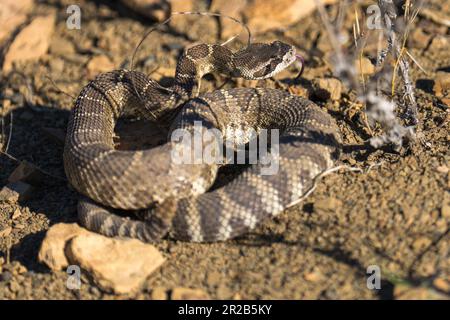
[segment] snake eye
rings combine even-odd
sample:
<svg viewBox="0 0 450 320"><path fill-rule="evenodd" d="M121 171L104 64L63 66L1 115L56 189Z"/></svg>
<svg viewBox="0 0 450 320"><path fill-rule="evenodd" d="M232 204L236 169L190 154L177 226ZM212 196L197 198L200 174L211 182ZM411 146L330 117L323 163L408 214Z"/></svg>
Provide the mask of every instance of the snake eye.
<svg viewBox="0 0 450 320"><path fill-rule="evenodd" d="M271 77L276 70L279 65L283 63L283 59L276 57L278 58L271 59L269 63L256 72L254 73L254 77L260 79Z"/></svg>

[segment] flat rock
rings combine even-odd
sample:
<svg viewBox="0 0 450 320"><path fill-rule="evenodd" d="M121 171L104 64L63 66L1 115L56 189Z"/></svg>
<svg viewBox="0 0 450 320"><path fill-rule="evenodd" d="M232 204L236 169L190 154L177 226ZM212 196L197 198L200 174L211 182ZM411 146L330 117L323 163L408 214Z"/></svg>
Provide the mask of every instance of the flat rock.
<svg viewBox="0 0 450 320"><path fill-rule="evenodd" d="M341 82L337 79L331 78L319 78L313 80L314 94L316 97L322 100L328 100L330 99L334 101L339 100L341 96L342 90L342 86Z"/></svg>
<svg viewBox="0 0 450 320"><path fill-rule="evenodd" d="M62 129L57 128L45 127L44 127L40 129L51 139L58 144L64 145L66 133L66 131Z"/></svg>
<svg viewBox="0 0 450 320"><path fill-rule="evenodd" d="M62 56L72 54L76 52L74 44L70 41L64 38L57 37L57 38L52 40L51 44L49 49L52 54Z"/></svg>
<svg viewBox="0 0 450 320"><path fill-rule="evenodd" d="M167 300L167 293L165 288L163 287L156 287L152 289L151 294L151 299L154 300Z"/></svg>
<svg viewBox="0 0 450 320"><path fill-rule="evenodd" d="M65 248L68 241L78 235L88 235L89 232L75 223L68 224L64 223L60 223L52 226L47 232L40 249L38 256L38 261L47 265L51 270L56 271L62 270L68 266L69 262L66 257L65 252Z"/></svg>
<svg viewBox="0 0 450 320"><path fill-rule="evenodd" d="M11 233L12 229L10 226L6 226L8 227L5 227L1 229L0 230L0 238L4 237L8 237Z"/></svg>
<svg viewBox="0 0 450 320"><path fill-rule="evenodd" d="M91 233L87 235L76 236L69 242L66 252L70 262L78 265L92 276L94 282L107 291L112 291L119 294L124 294L129 293L139 288L146 278L159 267L162 265L165 259L154 246L142 242L134 239L119 239L109 238Z"/></svg>
<svg viewBox="0 0 450 320"><path fill-rule="evenodd" d="M169 10L168 6L166 6L164 1L160 0L120 0L122 4L123 4L130 9L141 15L146 17L160 22L164 20L168 16Z"/></svg>
<svg viewBox="0 0 450 320"><path fill-rule="evenodd" d="M375 67L370 60L366 57L362 57L361 59L357 59L355 62L355 67L356 69L359 74L368 75L372 75L375 71Z"/></svg>
<svg viewBox="0 0 450 320"><path fill-rule="evenodd" d="M38 185L42 183L47 178L45 173L44 173L38 168L32 164L26 161L22 161L9 176L8 179L9 182L16 182L20 181L28 183L32 185Z"/></svg>
<svg viewBox="0 0 450 320"><path fill-rule="evenodd" d="M425 33L422 28L414 28L411 34L408 38L408 43L410 47L412 47L420 49L425 49L428 45L430 41L431 37L431 35Z"/></svg>
<svg viewBox="0 0 450 320"><path fill-rule="evenodd" d="M17 203L18 201L22 201L28 199L31 195L33 190L32 186L24 182L20 181L10 182L0 190L0 201L3 201L11 203Z"/></svg>
<svg viewBox="0 0 450 320"><path fill-rule="evenodd" d="M195 0L169 0L170 5L171 7L171 11L174 12L181 12L192 11L194 7L194 4Z"/></svg>
<svg viewBox="0 0 450 320"><path fill-rule="evenodd" d="M240 0L212 0L210 11L223 14L228 16L238 18L236 19L241 19L241 13L246 6L246 1ZM236 22L230 19L225 17L220 17L221 29L221 36L223 39L227 39L237 34L241 33L242 35L246 35L243 26Z"/></svg>
<svg viewBox="0 0 450 320"><path fill-rule="evenodd" d="M394 299L399 300L448 300L448 296L440 293L430 288L422 287L416 287L405 284L400 284L395 286L393 291Z"/></svg>
<svg viewBox="0 0 450 320"><path fill-rule="evenodd" d="M5 41L9 39L9 38L19 26L25 22L27 18L27 14L31 11L33 4L34 0L2 0L2 3L0 7L0 25L2 26L0 29L0 48L4 45Z"/></svg>
<svg viewBox="0 0 450 320"><path fill-rule="evenodd" d="M55 20L55 14L50 14L45 16L40 16L33 19L30 24L23 28L13 41L8 50L5 56L3 66L3 72L9 72L12 68L14 63L32 60L36 60L48 52L51 36L54 30Z"/></svg>
<svg viewBox="0 0 450 320"><path fill-rule="evenodd" d="M194 289L181 287L177 287L172 290L171 297L172 300L208 300L210 299L209 295L202 290L200 289Z"/></svg>
<svg viewBox="0 0 450 320"><path fill-rule="evenodd" d="M437 72L435 77L434 80L433 90L436 96L440 98L446 97L450 97L450 73L441 71L440 71L438 72Z"/></svg>
<svg viewBox="0 0 450 320"><path fill-rule="evenodd" d="M271 29L284 29L303 18L311 14L316 8L316 4L315 0L263 0L265 1L251 0L242 1L234 0L213 0L211 7L211 11L217 12L226 15L245 20L251 31L257 33L261 33ZM222 17L221 21L223 29L221 34L224 38L228 37L242 30L240 25L233 22L229 19ZM336 0L324 0L323 3L328 4L336 3Z"/></svg>
<svg viewBox="0 0 450 320"><path fill-rule="evenodd" d="M114 65L112 61L105 55L97 55L99 56L94 56L87 64L87 68L88 78L91 79L95 78L96 75L103 72L111 71L114 69Z"/></svg>

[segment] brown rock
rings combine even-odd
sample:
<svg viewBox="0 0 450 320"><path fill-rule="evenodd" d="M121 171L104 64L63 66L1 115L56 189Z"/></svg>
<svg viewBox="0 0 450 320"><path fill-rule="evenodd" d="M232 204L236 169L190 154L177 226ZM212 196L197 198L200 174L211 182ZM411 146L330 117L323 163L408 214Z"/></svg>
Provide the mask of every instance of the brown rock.
<svg viewBox="0 0 450 320"><path fill-rule="evenodd" d="M210 299L209 295L202 290L200 289L195 289L179 287L178 288L174 288L172 291L171 298L173 300L208 300Z"/></svg>
<svg viewBox="0 0 450 320"><path fill-rule="evenodd" d="M450 40L447 36L443 35L436 35L433 39L429 47L429 50L432 51L448 50L448 48L450 45Z"/></svg>
<svg viewBox="0 0 450 320"><path fill-rule="evenodd" d="M431 38L431 35L424 33L423 28L414 28L411 34L408 38L408 42L410 47L419 48L417 49L422 49L426 48Z"/></svg>
<svg viewBox="0 0 450 320"><path fill-rule="evenodd" d="M336 211L342 206L342 202L340 200L330 197L332 198L325 198L317 199L314 203L314 210L318 212L325 211L335 212Z"/></svg>
<svg viewBox="0 0 450 320"><path fill-rule="evenodd" d="M75 48L74 44L70 41L64 38L55 38L51 43L50 47L50 51L52 54L59 55L66 55L75 53Z"/></svg>
<svg viewBox="0 0 450 320"><path fill-rule="evenodd" d="M169 0L172 12L181 12L192 11L194 8L194 0Z"/></svg>
<svg viewBox="0 0 450 320"><path fill-rule="evenodd" d="M8 237L10 234L12 230L13 229L9 226L7 227L6 227L0 230L0 238L4 237Z"/></svg>
<svg viewBox="0 0 450 320"><path fill-rule="evenodd" d="M327 99L335 100L339 100L341 96L342 90L342 86L341 82L337 79L331 78L319 78L313 80L314 94L317 98L323 100L329 100Z"/></svg>
<svg viewBox="0 0 450 320"><path fill-rule="evenodd" d="M129 8L134 11L141 15L160 22L164 20L169 14L169 10L168 6L166 6L164 1L160 0L121 0L122 3Z"/></svg>
<svg viewBox="0 0 450 320"><path fill-rule="evenodd" d="M372 75L375 71L375 67L370 60L366 57L362 57L361 59L357 59L355 62L355 67L356 69L359 74L368 75Z"/></svg>
<svg viewBox="0 0 450 320"><path fill-rule="evenodd" d="M319 270L314 270L314 271L304 274L304 279L309 282L318 282L322 280L322 275Z"/></svg>
<svg viewBox="0 0 450 320"><path fill-rule="evenodd" d="M42 130L47 136L55 142L59 144L64 144L65 140L66 133L65 130L56 128L44 127L43 126Z"/></svg>
<svg viewBox="0 0 450 320"><path fill-rule="evenodd" d="M55 14L49 14L51 15L37 17L17 35L8 50L5 56L3 66L3 71L8 72L12 69L13 63L21 61L35 60L47 53L49 46L51 36L54 30L55 18Z"/></svg>
<svg viewBox="0 0 450 320"><path fill-rule="evenodd" d="M161 287L156 287L152 289L151 295L151 299L154 300L167 300L167 293L165 288Z"/></svg>
<svg viewBox="0 0 450 320"><path fill-rule="evenodd" d="M38 168L32 164L26 161L22 161L10 175L8 178L8 182L16 182L20 181L28 183L34 185L38 185L42 183L46 179L46 175Z"/></svg>
<svg viewBox="0 0 450 320"><path fill-rule="evenodd" d="M284 28L309 15L316 9L316 2L313 0L272 0L260 1L254 0L249 2L243 12L247 19L249 28L256 32L263 32L271 29L280 28ZM322 3L327 4L335 3L335 0L326 0Z"/></svg>
<svg viewBox="0 0 450 320"><path fill-rule="evenodd" d="M414 252L418 253L424 250L431 244L431 240L429 238L425 237L420 237L414 241L412 245Z"/></svg>
<svg viewBox="0 0 450 320"><path fill-rule="evenodd" d="M21 212L19 208L16 208L14 212L11 217L12 220L14 220L20 217L21 216Z"/></svg>
<svg viewBox="0 0 450 320"><path fill-rule="evenodd" d="M38 261L47 265L51 270L58 271L67 267L69 263L65 255L65 248L68 241L78 235L88 235L89 232L75 223L70 224L60 223L54 225L48 230L39 250Z"/></svg>
<svg viewBox="0 0 450 320"><path fill-rule="evenodd" d="M98 74L104 72L110 71L114 69L114 65L110 59L106 56L104 55L99 55L94 57L88 62L87 67L88 79L92 79Z"/></svg>
<svg viewBox="0 0 450 320"><path fill-rule="evenodd" d="M105 290L121 294L129 293L139 288L143 281L162 264L165 260L155 247L134 239L117 239L109 238L91 233L87 235L74 237L69 243L67 249L67 256L72 263L77 264L91 275L96 283Z"/></svg>
<svg viewBox="0 0 450 320"><path fill-rule="evenodd" d="M443 278L437 278L433 280L433 285L438 289L444 292L450 293L450 282Z"/></svg>
<svg viewBox="0 0 450 320"><path fill-rule="evenodd" d="M241 13L244 9L246 5L246 1L240 0L212 0L210 11L223 14L234 18L241 19ZM221 27L221 35L222 39L227 39L239 33L243 35L245 34L245 30L242 25L232 20L225 17L220 17Z"/></svg>
<svg viewBox="0 0 450 320"><path fill-rule="evenodd" d="M433 90L436 96L441 98L443 97L450 96L450 73L440 71L436 73L436 77L434 79L434 83Z"/></svg>
<svg viewBox="0 0 450 320"><path fill-rule="evenodd" d="M28 199L31 195L33 190L32 186L24 182L18 181L9 183L0 190L0 201L3 201L13 203L17 203L18 201L22 201Z"/></svg>
<svg viewBox="0 0 450 320"><path fill-rule="evenodd" d="M18 27L26 21L27 15L31 10L33 5L33 0L3 0L0 9L0 25L2 26L0 29L0 48L4 44L7 39L11 36L16 29Z"/></svg>
<svg viewBox="0 0 450 320"><path fill-rule="evenodd" d="M444 295L439 293L432 289L424 287L415 287L405 284L400 284L395 286L393 294L395 299L400 300L448 300L448 297Z"/></svg>
<svg viewBox="0 0 450 320"><path fill-rule="evenodd" d="M283 29L303 18L311 14L316 8L316 4L315 0L248 0L244 1L240 0L213 0L211 7L211 11L234 17L240 20L245 20L251 31L255 33L260 33L272 29ZM221 17L222 31L222 38L228 38L242 31L242 27L238 24L233 22L229 19ZM324 0L323 3L328 4L336 3L336 0Z"/></svg>
<svg viewBox="0 0 450 320"><path fill-rule="evenodd" d="M450 218L450 204L443 204L441 211L442 217L446 218Z"/></svg>

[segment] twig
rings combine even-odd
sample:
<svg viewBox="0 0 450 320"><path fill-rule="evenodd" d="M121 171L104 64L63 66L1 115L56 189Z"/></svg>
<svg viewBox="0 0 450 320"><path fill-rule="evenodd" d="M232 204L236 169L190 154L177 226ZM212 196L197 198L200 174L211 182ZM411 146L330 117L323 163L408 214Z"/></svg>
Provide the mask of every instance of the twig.
<svg viewBox="0 0 450 320"><path fill-rule="evenodd" d="M404 127L398 122L394 113L395 108L395 104L382 96L378 92L377 85L369 82L366 90L363 90L357 79L354 63L354 58L344 54L340 40L340 30L333 27L321 1L316 0L318 11L325 26L331 44L335 53L335 58L334 73L339 78L351 89L355 90L359 100L365 103L368 117L380 123L385 133L378 137L372 137L369 141L370 146L377 148L387 144L393 144L396 150L400 149L403 143L403 137L411 141L414 137L414 132L413 127ZM379 0L380 6L384 5L383 11L387 26L390 26L386 30L388 37L388 49L395 48L396 34L394 31L394 21L397 16L396 10L392 1L386 4L384 0ZM377 65L381 66L389 50L385 49L381 53L377 60ZM375 84L377 83L386 70L382 68L375 76ZM408 90L413 87L405 75L406 89ZM403 68L403 73L408 73L407 65L402 64L400 59L400 68ZM363 46L359 46L359 49Z"/></svg>
<svg viewBox="0 0 450 320"><path fill-rule="evenodd" d="M288 208L298 204L299 203L309 196L316 188L320 180L324 177L332 173L336 172L340 170L344 170L352 172L358 172L363 173L364 171L365 170L357 167L352 167L345 165L339 165L326 170L314 177L311 187L298 199L290 203L287 207ZM382 164L383 163L379 163L375 164L372 164L367 170L367 172L371 170L374 167Z"/></svg>
<svg viewBox="0 0 450 320"><path fill-rule="evenodd" d="M10 113L10 126L9 130L8 139L5 148L4 152L7 153L11 140L12 136L13 126L13 110L11 110Z"/></svg>
<svg viewBox="0 0 450 320"><path fill-rule="evenodd" d="M59 88L58 86L50 76L46 75L45 74L45 78L49 80L55 89L60 93L64 94L69 97L73 99L73 100L77 99L75 97Z"/></svg>
<svg viewBox="0 0 450 320"><path fill-rule="evenodd" d="M56 179L62 181L67 181L67 179L59 176L54 175L33 164L32 164L34 167L43 173L48 176ZM2 154L14 161L20 163L23 161L19 159L4 151L0 150L0 154Z"/></svg>

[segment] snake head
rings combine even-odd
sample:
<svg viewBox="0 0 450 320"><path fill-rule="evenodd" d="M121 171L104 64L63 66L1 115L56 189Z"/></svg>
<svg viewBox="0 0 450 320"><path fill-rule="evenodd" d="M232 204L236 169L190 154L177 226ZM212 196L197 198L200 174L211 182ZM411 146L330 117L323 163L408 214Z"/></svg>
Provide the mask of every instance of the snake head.
<svg viewBox="0 0 450 320"><path fill-rule="evenodd" d="M294 46L279 41L275 41L269 44L263 43L254 43L239 51L234 54L235 67L239 74L237 75L246 79L256 80L269 78L283 70L296 60L296 50Z"/></svg>

